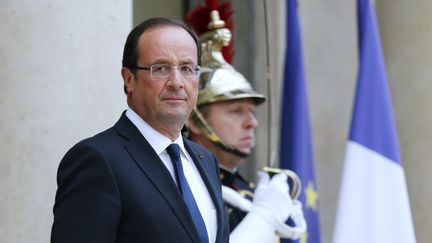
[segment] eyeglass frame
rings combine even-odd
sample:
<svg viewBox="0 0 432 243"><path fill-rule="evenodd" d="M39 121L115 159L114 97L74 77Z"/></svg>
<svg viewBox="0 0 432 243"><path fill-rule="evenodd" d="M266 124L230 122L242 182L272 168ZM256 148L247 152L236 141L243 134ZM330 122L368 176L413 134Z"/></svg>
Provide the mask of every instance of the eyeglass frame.
<svg viewBox="0 0 432 243"><path fill-rule="evenodd" d="M149 66L142 67L137 65L129 67L131 69L143 70L149 72L150 72L151 76L157 78L165 78L169 76L172 72L174 68L178 70L183 78L190 78L199 77L201 70L201 66L200 66L196 64L189 64L173 65L160 63L156 63ZM160 67L162 66L170 67L169 73L168 71L166 75L154 75L154 70L152 70L156 67ZM183 72L179 69L182 67L192 67L193 74L192 72L190 76L185 76Z"/></svg>

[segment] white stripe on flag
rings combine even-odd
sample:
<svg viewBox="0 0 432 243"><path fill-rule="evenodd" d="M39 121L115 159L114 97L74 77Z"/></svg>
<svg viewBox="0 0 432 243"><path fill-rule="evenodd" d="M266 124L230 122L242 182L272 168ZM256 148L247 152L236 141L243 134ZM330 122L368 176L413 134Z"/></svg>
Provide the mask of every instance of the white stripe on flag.
<svg viewBox="0 0 432 243"><path fill-rule="evenodd" d="M345 164L341 186L338 211L336 221L333 243L394 243L398 242L403 243L408 243L415 242L415 237L412 223L404 172L400 165L376 152L353 141L348 141Z"/></svg>

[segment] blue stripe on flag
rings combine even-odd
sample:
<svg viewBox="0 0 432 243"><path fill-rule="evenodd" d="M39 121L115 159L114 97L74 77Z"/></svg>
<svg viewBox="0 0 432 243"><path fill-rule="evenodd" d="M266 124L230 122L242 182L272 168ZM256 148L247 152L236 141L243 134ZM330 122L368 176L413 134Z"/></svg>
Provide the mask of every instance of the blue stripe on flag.
<svg viewBox="0 0 432 243"><path fill-rule="evenodd" d="M357 89L355 103L356 105L353 113L350 136L350 140L357 142L383 155L396 162L401 163L395 124L391 107L391 101L388 87L384 61L380 38L375 16L368 0L359 0L358 5L359 49L360 66L358 76Z"/></svg>

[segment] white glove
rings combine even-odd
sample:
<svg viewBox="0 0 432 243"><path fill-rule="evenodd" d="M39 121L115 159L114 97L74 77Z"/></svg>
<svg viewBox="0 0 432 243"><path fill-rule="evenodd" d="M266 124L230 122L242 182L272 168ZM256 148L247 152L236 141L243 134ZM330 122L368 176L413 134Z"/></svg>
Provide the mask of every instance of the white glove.
<svg viewBox="0 0 432 243"><path fill-rule="evenodd" d="M294 206L291 198L289 194L289 188L286 175L281 173L276 175L270 180L269 175L264 172L259 172L259 179L250 211L230 235L230 242L235 243L261 243L274 242L276 235L276 227L280 227L288 218Z"/></svg>
<svg viewBox="0 0 432 243"><path fill-rule="evenodd" d="M300 239L301 235L305 233L307 229L307 225L303 214L302 205L300 201L294 199L293 204L293 208L292 212L290 216L296 227L292 227L288 225L283 222L280 222L278 226L277 225L276 230L278 234L281 238L285 238L295 240Z"/></svg>
<svg viewBox="0 0 432 243"><path fill-rule="evenodd" d="M259 172L259 181L256 189L254 193L253 206L251 210L259 214L275 227L277 226L279 222L285 222L288 218L293 208L293 202L289 194L289 186L287 182L287 176L282 173L274 175L270 181L269 174L263 172Z"/></svg>

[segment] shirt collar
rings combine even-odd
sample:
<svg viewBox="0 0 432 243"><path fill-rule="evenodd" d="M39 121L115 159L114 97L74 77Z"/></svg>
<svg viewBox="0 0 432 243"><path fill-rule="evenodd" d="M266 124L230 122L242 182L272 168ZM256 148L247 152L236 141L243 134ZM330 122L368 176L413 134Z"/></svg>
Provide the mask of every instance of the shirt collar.
<svg viewBox="0 0 432 243"><path fill-rule="evenodd" d="M157 154L159 155L172 143L176 143L179 145L182 152L188 158L184 145L182 136L179 134L176 140L172 141L167 137L162 134L153 128L134 111L129 107L126 112L126 115L129 119L138 129L145 138L149 143Z"/></svg>

